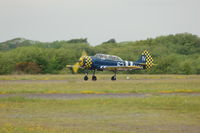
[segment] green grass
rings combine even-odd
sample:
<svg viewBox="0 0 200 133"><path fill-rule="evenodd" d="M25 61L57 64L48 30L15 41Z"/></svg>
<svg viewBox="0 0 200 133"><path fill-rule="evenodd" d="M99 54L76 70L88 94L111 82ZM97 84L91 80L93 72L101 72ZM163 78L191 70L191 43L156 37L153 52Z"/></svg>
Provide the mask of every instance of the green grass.
<svg viewBox="0 0 200 133"><path fill-rule="evenodd" d="M43 75L0 75L0 80L71 80L69 81L77 80L82 80L84 75L85 74L79 74L71 75L73 74L57 75L50 75L47 74ZM197 79L195 78L199 79L199 75L153 75L135 74L118 74L117 77L117 79L124 80L128 77L131 79L129 80L140 79ZM96 75L98 79L99 80L110 80L111 74L98 74ZM90 74L89 76L91 76Z"/></svg>
<svg viewBox="0 0 200 133"><path fill-rule="evenodd" d="M1 95L8 94L41 93L47 94L52 93L144 93L149 96L143 97L109 98L92 98L60 100L50 99L30 99L20 96L4 98L0 97L0 133L82 133L152 133L167 133L171 132L180 133L185 132L196 133L200 131L200 95L179 95L179 92L184 93L200 93L200 75L128 75L130 79L126 80L126 75L118 75L118 81L110 81L111 75L97 75L99 80L95 82L91 81L82 81L83 75L8 75L6 76L0 76L0 91ZM158 95L161 93L173 93L176 92L176 95Z"/></svg>
<svg viewBox="0 0 200 133"><path fill-rule="evenodd" d="M162 93L185 92L200 92L200 76L198 75L140 75L127 75L131 78L128 80L126 80L126 75L118 75L118 80L113 82L109 79L112 75L98 75L99 80L94 82L90 80L86 82L82 80L83 75L26 75L14 76L0 76L0 79L5 79L0 82L0 94L11 94L16 93L14 94L23 93L86 93L126 93ZM28 80L22 80L26 78ZM49 80L43 80L47 78Z"/></svg>
<svg viewBox="0 0 200 133"><path fill-rule="evenodd" d="M138 132L143 133L150 132L148 133L161 132L171 132L182 133L182 130L193 132L200 129L199 125L200 121L200 97L196 96L151 96L153 97L139 98L107 98L68 100L53 100L27 99L22 97L0 98L0 132L19 133L33 132L34 133L62 132L71 133L120 133L130 133Z"/></svg>

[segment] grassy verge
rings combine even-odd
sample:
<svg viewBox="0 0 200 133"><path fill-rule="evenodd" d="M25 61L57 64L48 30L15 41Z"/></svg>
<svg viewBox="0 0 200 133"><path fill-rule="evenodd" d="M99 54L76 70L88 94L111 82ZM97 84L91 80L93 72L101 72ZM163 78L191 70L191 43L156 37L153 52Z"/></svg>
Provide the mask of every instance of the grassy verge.
<svg viewBox="0 0 200 133"><path fill-rule="evenodd" d="M84 75L83 74L79 74L71 75L73 74L57 75L51 75L45 74L47 75L0 75L0 80L71 80L69 81L78 80L82 80ZM127 78L131 80L144 79L199 79L200 77L199 75L154 75L136 74L118 74L117 77L117 79L122 80L126 80ZM99 80L110 80L110 79L112 75L110 74L97 74L98 81Z"/></svg>
<svg viewBox="0 0 200 133"><path fill-rule="evenodd" d="M91 81L86 82L81 80L82 76L78 75L77 76L73 75L62 75L40 75L42 76L36 75L27 75L21 76L1 76L0 79L5 79L0 81L0 94L9 94L32 93L41 93L45 94L62 93L180 93L178 92L185 93L195 93L200 92L200 76L196 75L187 75L189 76L183 75L129 75L130 80L125 80L126 75L119 75L119 80L113 82L108 79L112 75L100 75L99 80L95 82ZM44 77L50 80L38 80L44 78ZM22 80L26 78L28 80Z"/></svg>
<svg viewBox="0 0 200 133"><path fill-rule="evenodd" d="M29 99L22 97L14 97L0 98L0 133L66 133L139 133L165 133L174 132L178 133L187 132L196 133L200 131L200 97L197 95L151 95L147 97L108 98L91 98L68 100L61 100ZM118 80L114 82L110 81L111 75L98 75L99 80L95 82L91 81L86 82L82 81L83 75L9 75L7 76L0 76L0 94L45 93L43 94L62 93L157 93L196 93L200 92L200 76L196 75L129 75L128 81L126 75L118 75Z"/></svg>
<svg viewBox="0 0 200 133"><path fill-rule="evenodd" d="M173 132L180 133L184 130L184 132L195 132L200 130L199 122L200 124L200 97L196 96L151 96L153 97L139 98L141 97L133 98L103 98L105 99L98 98L94 99L60 100L52 100L28 99L21 97L0 98L0 132L19 133L24 133L28 132L35 133L52 133L56 132L77 133L122 133L132 133L136 132L145 133Z"/></svg>

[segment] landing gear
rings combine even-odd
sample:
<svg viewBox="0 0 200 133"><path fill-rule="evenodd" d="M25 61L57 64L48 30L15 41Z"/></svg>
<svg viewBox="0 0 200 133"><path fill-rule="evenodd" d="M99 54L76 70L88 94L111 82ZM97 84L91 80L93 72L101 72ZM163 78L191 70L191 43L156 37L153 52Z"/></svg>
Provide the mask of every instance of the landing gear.
<svg viewBox="0 0 200 133"><path fill-rule="evenodd" d="M86 82L89 78L88 77L88 70L86 70L85 73L84 79ZM97 80L97 77L95 75L95 70L93 71L92 80L95 81Z"/></svg>
<svg viewBox="0 0 200 133"><path fill-rule="evenodd" d="M96 81L97 79L96 75L95 77L95 72L96 70L95 69L93 70L92 81ZM116 76L117 70L112 71L114 72L114 76L111 77L111 80L114 81L116 80ZM86 82L89 78L88 77L88 70L86 70L85 73L84 79Z"/></svg>
<svg viewBox="0 0 200 133"><path fill-rule="evenodd" d="M84 80L87 81L88 79L88 71L85 72Z"/></svg>
<svg viewBox="0 0 200 133"><path fill-rule="evenodd" d="M111 80L114 81L116 80L116 73L117 71L115 69L114 74L115 72L114 76L111 77Z"/></svg>
<svg viewBox="0 0 200 133"><path fill-rule="evenodd" d="M97 77L95 75L95 69L93 72L92 80L95 81L97 80Z"/></svg>
<svg viewBox="0 0 200 133"><path fill-rule="evenodd" d="M111 79L112 80L114 81L115 79L116 81L116 77L114 76L112 76Z"/></svg>
<svg viewBox="0 0 200 133"><path fill-rule="evenodd" d="M87 81L88 80L88 76L86 76L88 75L84 76L84 80Z"/></svg>
<svg viewBox="0 0 200 133"><path fill-rule="evenodd" d="M96 76L92 76L92 80L95 81L97 80L97 77Z"/></svg>

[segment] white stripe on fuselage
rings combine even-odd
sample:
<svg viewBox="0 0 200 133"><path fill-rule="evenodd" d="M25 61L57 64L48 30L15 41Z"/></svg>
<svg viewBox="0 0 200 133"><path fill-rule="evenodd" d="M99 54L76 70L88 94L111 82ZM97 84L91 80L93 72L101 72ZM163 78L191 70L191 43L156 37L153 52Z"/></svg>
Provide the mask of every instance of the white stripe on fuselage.
<svg viewBox="0 0 200 133"><path fill-rule="evenodd" d="M128 66L128 61L125 61L125 66Z"/></svg>
<svg viewBox="0 0 200 133"><path fill-rule="evenodd" d="M130 66L133 66L133 62L131 60L130 62Z"/></svg>

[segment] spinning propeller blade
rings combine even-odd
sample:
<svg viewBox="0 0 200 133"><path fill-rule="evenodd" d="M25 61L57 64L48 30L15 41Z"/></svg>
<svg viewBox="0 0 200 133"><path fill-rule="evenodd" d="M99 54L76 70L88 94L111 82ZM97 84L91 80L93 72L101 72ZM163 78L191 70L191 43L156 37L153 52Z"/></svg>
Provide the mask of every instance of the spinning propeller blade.
<svg viewBox="0 0 200 133"><path fill-rule="evenodd" d="M84 56L88 56L85 50L82 51L82 56L80 57Z"/></svg>
<svg viewBox="0 0 200 133"><path fill-rule="evenodd" d="M82 55L79 59L79 62L77 62L73 65L72 69L74 73L77 73L79 69L81 66L82 64L83 66L83 61L85 56L87 56L87 54L85 50L82 51Z"/></svg>
<svg viewBox="0 0 200 133"><path fill-rule="evenodd" d="M76 62L72 68L74 73L77 73L80 66L78 61L77 64Z"/></svg>

